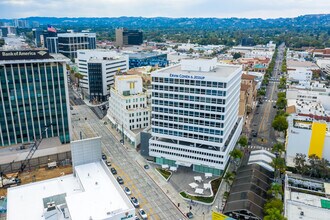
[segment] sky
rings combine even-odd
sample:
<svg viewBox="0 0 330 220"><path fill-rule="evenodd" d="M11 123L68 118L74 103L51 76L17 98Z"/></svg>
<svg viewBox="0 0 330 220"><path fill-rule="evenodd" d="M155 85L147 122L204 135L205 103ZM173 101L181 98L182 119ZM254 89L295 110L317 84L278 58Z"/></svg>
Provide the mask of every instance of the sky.
<svg viewBox="0 0 330 220"><path fill-rule="evenodd" d="M211 17L226 18L230 17L247 18L268 18L291 17L308 14L323 14L330 13L330 0L0 0L0 18L22 18L34 16L61 17L111 17L130 16L153 17Z"/></svg>

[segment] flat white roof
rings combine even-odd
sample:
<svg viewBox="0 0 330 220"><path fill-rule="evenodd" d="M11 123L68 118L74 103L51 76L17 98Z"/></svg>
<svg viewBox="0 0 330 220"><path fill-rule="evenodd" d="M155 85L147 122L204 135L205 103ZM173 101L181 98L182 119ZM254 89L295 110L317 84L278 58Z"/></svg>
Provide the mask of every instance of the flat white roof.
<svg viewBox="0 0 330 220"><path fill-rule="evenodd" d="M11 188L8 189L7 216L7 220L12 220L23 219L27 220L44 219L44 207L43 198L66 193L65 200L72 220L73 219L112 219L111 216L121 215L125 216L125 213L130 212L134 213L134 208L114 178L108 170L105 170L105 165L100 162L86 164L75 167L76 175L69 175L44 181L34 183Z"/></svg>

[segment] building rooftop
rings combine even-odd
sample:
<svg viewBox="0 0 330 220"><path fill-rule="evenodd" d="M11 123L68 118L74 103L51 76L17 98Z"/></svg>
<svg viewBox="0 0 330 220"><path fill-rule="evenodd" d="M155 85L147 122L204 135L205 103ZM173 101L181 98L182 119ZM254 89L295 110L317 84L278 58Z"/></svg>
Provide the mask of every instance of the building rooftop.
<svg viewBox="0 0 330 220"><path fill-rule="evenodd" d="M59 219L109 219L114 216L127 210L134 210L132 205L104 163L102 161L76 166L75 171L76 176L72 175L68 175L52 179L11 188L8 189L7 220L26 219L24 220L46 219L47 214L46 210L47 206L47 202L54 201L58 211L56 214ZM69 218L64 218L65 215Z"/></svg>
<svg viewBox="0 0 330 220"><path fill-rule="evenodd" d="M59 32L58 37L81 37L85 36L94 37L92 36L96 37L96 33L83 32L81 33L60 33Z"/></svg>
<svg viewBox="0 0 330 220"><path fill-rule="evenodd" d="M154 52L141 52L139 53L128 53L130 59L144 59L153 57L163 55L165 55L160 53Z"/></svg>
<svg viewBox="0 0 330 220"><path fill-rule="evenodd" d="M180 75L184 77L185 74L189 74L189 76L203 77L204 76L228 78L235 73L240 70L241 70L241 66L233 65L218 64L217 62L214 67L214 68L210 66L209 70L207 71L199 71L198 68L199 60L191 60L194 64L194 68L188 69L190 67L182 69L182 64L180 64L173 66L165 68L154 73L156 75L159 73L166 73L177 74L181 79ZM197 71L196 69L195 67L197 67Z"/></svg>

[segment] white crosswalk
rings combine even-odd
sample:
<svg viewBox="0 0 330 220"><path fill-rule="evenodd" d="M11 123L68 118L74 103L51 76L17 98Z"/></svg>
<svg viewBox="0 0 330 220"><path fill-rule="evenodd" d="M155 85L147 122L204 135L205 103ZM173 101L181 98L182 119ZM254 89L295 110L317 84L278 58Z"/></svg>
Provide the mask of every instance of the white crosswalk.
<svg viewBox="0 0 330 220"><path fill-rule="evenodd" d="M253 149L258 150L262 149L263 150L269 150L269 148L260 146L255 146L251 145L247 147L250 149Z"/></svg>
<svg viewBox="0 0 330 220"><path fill-rule="evenodd" d="M277 101L275 100L267 100L269 99L263 101L268 102L276 103L275 102Z"/></svg>

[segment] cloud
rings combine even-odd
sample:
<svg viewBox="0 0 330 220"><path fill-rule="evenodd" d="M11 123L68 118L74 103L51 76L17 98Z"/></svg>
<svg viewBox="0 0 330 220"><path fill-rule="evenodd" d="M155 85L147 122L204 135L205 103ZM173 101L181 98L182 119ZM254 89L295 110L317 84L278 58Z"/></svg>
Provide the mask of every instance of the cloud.
<svg viewBox="0 0 330 220"><path fill-rule="evenodd" d="M270 0L266 1L256 0L170 0L163 1L147 0L0 0L0 17L5 18L20 18L32 16L79 17L107 17L130 16L157 17L155 16L178 17L243 17L252 18L259 17L263 18L284 17L293 17L305 14L329 13L330 9L329 0L318 0L317 3L313 0Z"/></svg>

